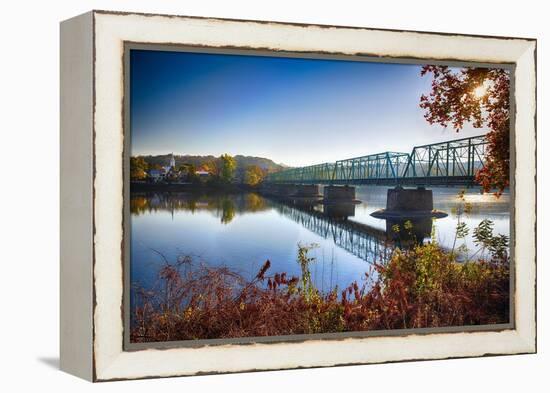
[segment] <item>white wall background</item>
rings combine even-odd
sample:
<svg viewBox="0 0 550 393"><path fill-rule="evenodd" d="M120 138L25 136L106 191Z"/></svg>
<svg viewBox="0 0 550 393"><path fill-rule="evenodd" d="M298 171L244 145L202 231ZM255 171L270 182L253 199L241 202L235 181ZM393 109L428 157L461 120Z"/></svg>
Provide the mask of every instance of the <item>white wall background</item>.
<svg viewBox="0 0 550 393"><path fill-rule="evenodd" d="M549 141L544 123L549 112L547 69L550 65L548 12L541 1L469 0L359 1L239 0L173 0L34 1L4 1L0 14L0 168L2 173L0 191L0 389L7 392L24 390L117 391L224 391L279 392L283 391L376 392L494 392L547 391L550 387L550 342L546 334L549 325L548 250L543 248L548 238L548 210L544 190L549 192L547 172L549 161L546 147ZM538 223L538 289L539 355L532 355L392 364L186 378L107 383L93 385L58 371L58 196L59 175L58 148L59 22L92 9L102 9L250 19L495 35L538 37L538 184L539 190Z"/></svg>

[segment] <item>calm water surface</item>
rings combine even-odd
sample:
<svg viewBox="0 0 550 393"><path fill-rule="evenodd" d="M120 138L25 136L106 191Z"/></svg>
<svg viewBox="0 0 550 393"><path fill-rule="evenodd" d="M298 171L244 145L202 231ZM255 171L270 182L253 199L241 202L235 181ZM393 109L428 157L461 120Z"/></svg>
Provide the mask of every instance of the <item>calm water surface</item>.
<svg viewBox="0 0 550 393"><path fill-rule="evenodd" d="M326 291L336 286L340 288L362 279L374 262L383 256L386 221L371 217L370 213L385 207L387 187L357 187L356 194L361 203L334 215L332 211L324 211L322 205L293 206L268 199L254 193L197 195L189 193L157 192L151 193L133 193L131 199L131 264L130 273L132 283L146 287L153 285L159 268L164 263L160 253L173 263L180 256L191 256L195 262L204 262L212 266L228 266L251 280L267 259L271 261L271 272L286 272L299 277L300 269L296 259L298 244L317 244L309 254L317 259L311 266L312 277L318 288ZM453 246L455 230L458 218L470 227L470 235L464 240L458 241L456 247L465 242L470 256L477 251L471 235L473 228L486 218L495 222L494 233L509 235L509 195L505 194L498 199L491 195L481 195L476 192L467 192L464 199L472 206L469 214L460 214L463 204L457 197L458 189L434 189L434 208L447 212L448 216L433 222L435 237L442 246L449 249Z"/></svg>

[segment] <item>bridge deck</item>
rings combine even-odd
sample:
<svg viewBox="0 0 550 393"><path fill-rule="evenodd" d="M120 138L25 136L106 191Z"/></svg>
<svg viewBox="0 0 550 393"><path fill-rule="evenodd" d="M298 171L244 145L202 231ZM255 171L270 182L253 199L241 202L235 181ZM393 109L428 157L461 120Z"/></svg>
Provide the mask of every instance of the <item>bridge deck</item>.
<svg viewBox="0 0 550 393"><path fill-rule="evenodd" d="M380 153L337 161L333 163L324 163L303 167L293 168L270 174L266 178L266 183L330 184L359 184L386 185L428 185L471 186L475 184L475 173L485 166L487 140L485 135L478 136L413 147L412 153L390 152Z"/></svg>

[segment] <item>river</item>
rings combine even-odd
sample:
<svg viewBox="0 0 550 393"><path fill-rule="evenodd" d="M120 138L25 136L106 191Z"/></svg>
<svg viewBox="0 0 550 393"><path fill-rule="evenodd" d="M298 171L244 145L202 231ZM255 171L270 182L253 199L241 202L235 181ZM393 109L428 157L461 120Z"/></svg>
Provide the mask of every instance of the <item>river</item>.
<svg viewBox="0 0 550 393"><path fill-rule="evenodd" d="M130 201L131 247L130 280L134 286L150 287L155 281L164 257L171 262L182 256L190 256L196 264L202 262L212 266L227 266L251 280L268 258L271 262L271 272L285 272L289 275L299 276L300 268L296 260L298 244L308 245L315 244L309 254L317 259L311 266L312 278L318 288L325 292L337 286L343 288L354 281L361 282L365 272L372 270L372 263L383 259L385 241L381 239L388 229L385 221L371 216L372 212L385 207L387 187L357 186L356 197L362 202L352 207L345 217L334 217L320 205L310 206L296 206L266 198L256 193L217 193L149 192L145 193L133 192ZM475 254L478 249L472 237L473 228L485 218L494 221L494 233L509 236L510 218L510 198L507 192L498 199L492 195L482 195L475 191L467 191L462 201L457 196L459 190L454 188L433 188L434 208L446 212L449 216L428 223L425 242L433 236L443 248L450 249L465 244L464 257ZM455 242L455 229L458 219L470 228L468 236Z"/></svg>

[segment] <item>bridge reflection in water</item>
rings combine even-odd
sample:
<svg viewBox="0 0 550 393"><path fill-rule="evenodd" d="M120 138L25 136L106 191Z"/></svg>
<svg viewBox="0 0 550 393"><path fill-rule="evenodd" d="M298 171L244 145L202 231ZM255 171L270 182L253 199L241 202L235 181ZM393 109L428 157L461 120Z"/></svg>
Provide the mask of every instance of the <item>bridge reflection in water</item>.
<svg viewBox="0 0 550 393"><path fill-rule="evenodd" d="M386 219L386 229L384 230L348 219L355 215L356 204L321 204L316 200L292 199L278 199L273 201L275 209L281 214L291 219L310 231L326 239L330 239L339 247L369 263L382 263L388 260L395 247L406 248L422 242L432 234L432 218L428 217L409 219Z"/></svg>
<svg viewBox="0 0 550 393"><path fill-rule="evenodd" d="M422 242L432 234L432 217L402 219L396 218L386 218L385 229L378 228L358 222L350 218L355 216L355 210L360 203L333 202L329 203L317 197L268 197L253 193L233 194L215 194L211 195L177 192L161 192L159 193L135 193L132 197L130 207L132 215L138 216L147 212L167 211L173 218L176 211L187 211L194 213L200 211L207 211L219 218L222 225L229 224L236 216L247 213L259 213L273 209L283 216L295 222L314 234L331 241L338 247L369 263L379 263L387 261L395 247L405 248Z"/></svg>

